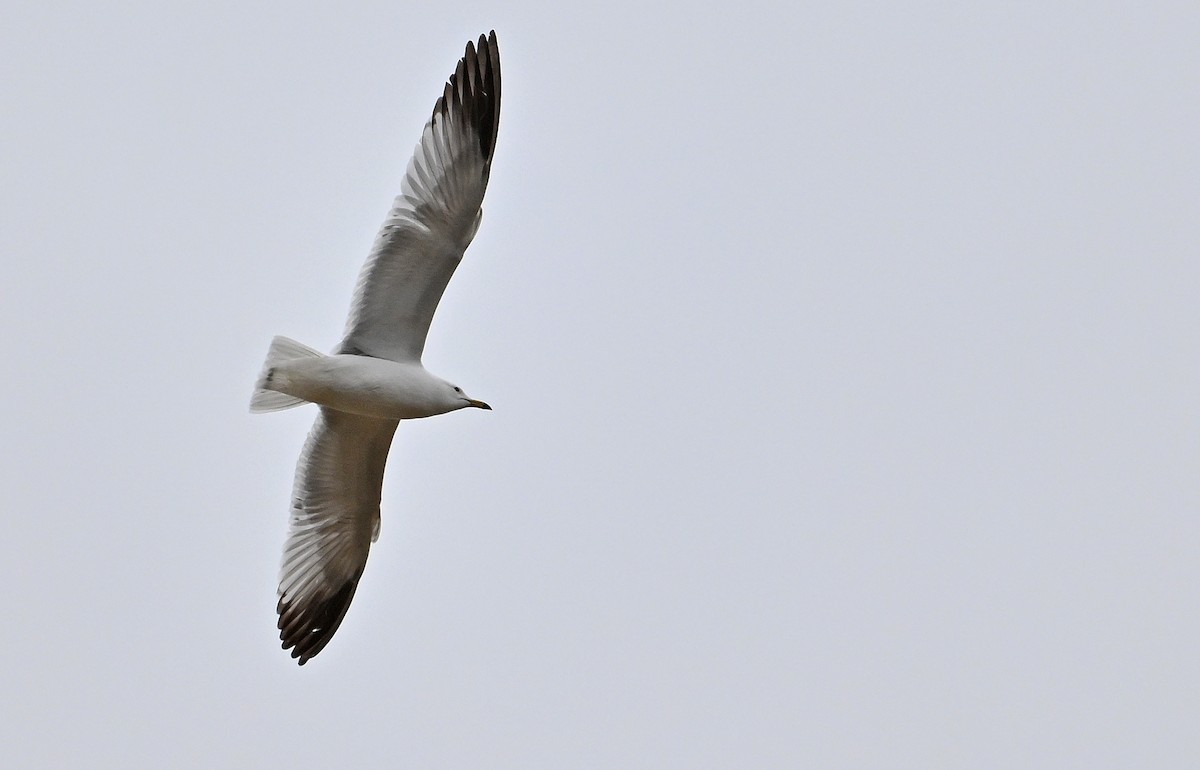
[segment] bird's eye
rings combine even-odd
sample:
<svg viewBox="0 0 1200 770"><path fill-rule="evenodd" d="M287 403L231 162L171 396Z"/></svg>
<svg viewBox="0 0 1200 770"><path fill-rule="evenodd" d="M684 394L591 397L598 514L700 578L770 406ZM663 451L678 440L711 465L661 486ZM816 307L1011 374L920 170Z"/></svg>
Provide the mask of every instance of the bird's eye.
<svg viewBox="0 0 1200 770"><path fill-rule="evenodd" d="M454 388L455 392L462 394L462 390L460 387L456 386Z"/></svg>

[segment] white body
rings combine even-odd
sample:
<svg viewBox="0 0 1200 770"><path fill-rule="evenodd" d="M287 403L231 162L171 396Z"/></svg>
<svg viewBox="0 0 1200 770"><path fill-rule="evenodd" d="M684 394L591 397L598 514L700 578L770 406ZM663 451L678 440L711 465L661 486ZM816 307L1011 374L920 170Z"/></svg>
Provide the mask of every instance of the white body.
<svg viewBox="0 0 1200 770"><path fill-rule="evenodd" d="M455 393L452 386L431 374L420 363L403 363L372 357L345 354L288 360L272 367L271 390L344 412L383 419L415 419L441 414L471 405L465 397L453 398L448 395Z"/></svg>

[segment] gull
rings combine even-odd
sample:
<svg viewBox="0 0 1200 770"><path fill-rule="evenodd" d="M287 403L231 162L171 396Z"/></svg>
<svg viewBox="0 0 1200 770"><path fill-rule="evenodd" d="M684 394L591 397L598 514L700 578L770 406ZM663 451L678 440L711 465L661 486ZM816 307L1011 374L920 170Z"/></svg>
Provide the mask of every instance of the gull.
<svg viewBox="0 0 1200 770"><path fill-rule="evenodd" d="M461 388L427 372L421 361L428 329L443 291L478 229L498 128L502 77L495 31L469 44L437 101L406 171L400 190L360 273L342 341L330 356L282 336L273 339L250 401L251 412L277 411L306 403L319 404L319 412L305 442L296 468L288 532L281 563L277 610L282 645L301 666L324 649L344 619L363 572L371 545L379 536L381 487L387 455L400 420L427 417L469 407L491 409L486 403L468 397Z"/></svg>

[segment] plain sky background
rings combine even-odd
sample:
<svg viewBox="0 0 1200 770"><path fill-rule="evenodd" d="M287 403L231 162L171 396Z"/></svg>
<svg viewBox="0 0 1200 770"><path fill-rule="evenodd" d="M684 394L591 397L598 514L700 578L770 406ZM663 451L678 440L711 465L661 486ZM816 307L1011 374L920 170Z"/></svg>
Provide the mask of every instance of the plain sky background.
<svg viewBox="0 0 1200 770"><path fill-rule="evenodd" d="M0 667L0 754L6 767L469 768L1170 768L1200 766L1200 364L1197 311L1200 300L1200 8L1193 2L502 3L18 3L6 5L0 37L0 219L4 529L0 550L5 628ZM301 670L277 647L275 583L294 465L314 410L249 416L250 387L274 333L328 349L338 342L355 279L435 99L468 40L495 27L501 44L505 102L483 223L435 318L425 364L494 406L400 426L384 483L382 531L347 619L328 649Z"/></svg>

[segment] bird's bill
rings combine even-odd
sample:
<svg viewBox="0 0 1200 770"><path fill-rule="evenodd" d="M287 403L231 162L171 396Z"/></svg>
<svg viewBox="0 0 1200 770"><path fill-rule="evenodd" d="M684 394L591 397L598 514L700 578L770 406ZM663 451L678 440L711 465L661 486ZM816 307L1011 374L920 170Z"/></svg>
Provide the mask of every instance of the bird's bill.
<svg viewBox="0 0 1200 770"><path fill-rule="evenodd" d="M475 407L486 410L491 410L492 408L485 402L473 399L468 399L469 406Z"/></svg>

